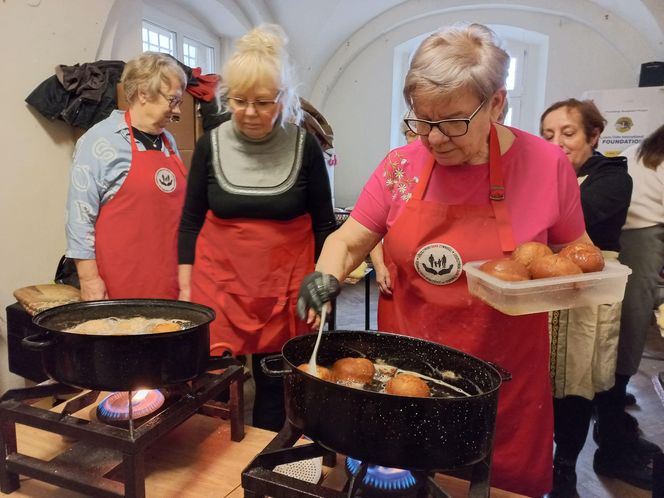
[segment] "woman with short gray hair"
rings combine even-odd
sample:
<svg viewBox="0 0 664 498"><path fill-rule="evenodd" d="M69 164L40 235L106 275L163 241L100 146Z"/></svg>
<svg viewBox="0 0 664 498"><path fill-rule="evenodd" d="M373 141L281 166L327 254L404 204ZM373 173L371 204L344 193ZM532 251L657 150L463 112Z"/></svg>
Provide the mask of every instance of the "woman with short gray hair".
<svg viewBox="0 0 664 498"><path fill-rule="evenodd" d="M132 298L178 298L177 264L177 229L185 192L185 168L179 157L173 136L165 130L166 125L180 114L180 106L186 86L186 75L173 58L160 53L146 52L125 64L121 82L129 107L126 112L117 110L85 133L76 144L71 173L66 219L67 257L74 259L81 284L81 295L84 300Z"/></svg>
<svg viewBox="0 0 664 498"><path fill-rule="evenodd" d="M406 119L406 124L421 139L389 152L365 186L348 220L327 239L314 273L307 276L300 290L299 309L313 326L317 325L322 307L337 293L338 285L382 237L385 261L391 277L391 296L380 295L378 330L400 333L444 344L504 367L512 373L512 380L501 385L495 433L491 477L491 485L530 496L541 496L551 489L553 442L552 406L549 373L549 347L546 313L512 316L505 315L469 294L462 266L467 261L504 258L520 243L534 240L557 247L577 241L588 242L579 197L579 189L572 166L559 148L525 132L498 124L505 102L509 55L501 48L493 32L485 26L474 24L448 27L426 38L414 54L404 87L405 101L416 117Z"/></svg>

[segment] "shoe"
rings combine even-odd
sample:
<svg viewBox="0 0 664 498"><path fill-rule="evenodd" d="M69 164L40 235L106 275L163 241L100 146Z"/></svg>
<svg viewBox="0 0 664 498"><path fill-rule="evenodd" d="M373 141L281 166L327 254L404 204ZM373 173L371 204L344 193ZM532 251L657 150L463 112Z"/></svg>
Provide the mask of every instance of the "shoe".
<svg viewBox="0 0 664 498"><path fill-rule="evenodd" d="M653 484L653 463L652 458L645 458L633 451L625 450L618 452L604 452L599 449L594 453L593 464L593 468L596 474L604 477L615 478L642 489L647 490L652 490Z"/></svg>
<svg viewBox="0 0 664 498"><path fill-rule="evenodd" d="M635 395L631 393L627 392L624 397L624 401L623 402L624 406L632 406L637 404L637 401Z"/></svg>
<svg viewBox="0 0 664 498"><path fill-rule="evenodd" d="M621 417L623 422L622 431L613 431L608 434L611 440L615 439L618 444L622 441L628 444L633 444L637 447L635 451L639 454L650 457L662 452L662 449L657 445L640 436L641 432L638 426L638 422L635 417L625 412ZM595 422L593 426L593 439L598 446L603 446L600 442L598 422ZM610 441L612 444L614 441Z"/></svg>
<svg viewBox="0 0 664 498"><path fill-rule="evenodd" d="M553 487L550 493L544 495L544 498L579 498L576 488L577 478L574 466L562 465L556 465L554 462L553 479Z"/></svg>

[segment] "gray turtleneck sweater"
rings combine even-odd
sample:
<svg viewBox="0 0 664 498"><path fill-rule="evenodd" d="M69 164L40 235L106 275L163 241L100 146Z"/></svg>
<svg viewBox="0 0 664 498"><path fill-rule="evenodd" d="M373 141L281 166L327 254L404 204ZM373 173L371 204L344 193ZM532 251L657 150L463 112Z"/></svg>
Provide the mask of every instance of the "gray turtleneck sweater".
<svg viewBox="0 0 664 498"><path fill-rule="evenodd" d="M196 241L208 210L220 218L252 218L276 220L289 220L307 213L311 214L317 257L325 239L336 227L332 204L329 180L322 152L314 137L294 125L276 126L269 135L259 140L250 139L239 132L230 120L202 136L196 146L187 180L187 193L180 226L178 250L180 264L193 264Z"/></svg>

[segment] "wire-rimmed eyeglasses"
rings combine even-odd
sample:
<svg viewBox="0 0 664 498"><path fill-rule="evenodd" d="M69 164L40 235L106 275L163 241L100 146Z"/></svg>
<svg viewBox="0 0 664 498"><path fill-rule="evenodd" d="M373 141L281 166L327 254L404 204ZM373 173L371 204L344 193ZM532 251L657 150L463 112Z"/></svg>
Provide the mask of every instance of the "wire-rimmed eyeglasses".
<svg viewBox="0 0 664 498"><path fill-rule="evenodd" d="M183 98L178 96L170 96L165 94L160 91L159 90L159 94L168 102L169 109L173 109L179 105L183 102Z"/></svg>
<svg viewBox="0 0 664 498"><path fill-rule="evenodd" d="M454 118L435 121L431 121L413 118L403 119L406 126L414 133L420 136L428 136L434 127L437 127L440 132L450 138L459 137L464 135L468 132L468 128L471 121L477 114L483 106L487 99L485 98L468 118Z"/></svg>
<svg viewBox="0 0 664 498"><path fill-rule="evenodd" d="M264 99L250 100L239 97L227 97L228 100L231 101L233 108L240 111L246 111L251 104L257 112L270 112L279 101L281 93L280 91L273 99Z"/></svg>

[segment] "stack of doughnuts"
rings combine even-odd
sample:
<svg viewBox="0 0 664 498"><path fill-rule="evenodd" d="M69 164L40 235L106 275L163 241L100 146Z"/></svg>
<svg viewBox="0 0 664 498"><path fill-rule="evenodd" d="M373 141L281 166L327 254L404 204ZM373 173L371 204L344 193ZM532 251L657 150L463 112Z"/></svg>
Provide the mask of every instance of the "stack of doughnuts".
<svg viewBox="0 0 664 498"><path fill-rule="evenodd" d="M490 260L481 265L479 269L502 280L515 281L555 277L600 271L604 268L604 260L600 249L592 244L578 242L567 245L556 255L547 245L532 241L519 245L509 258Z"/></svg>

